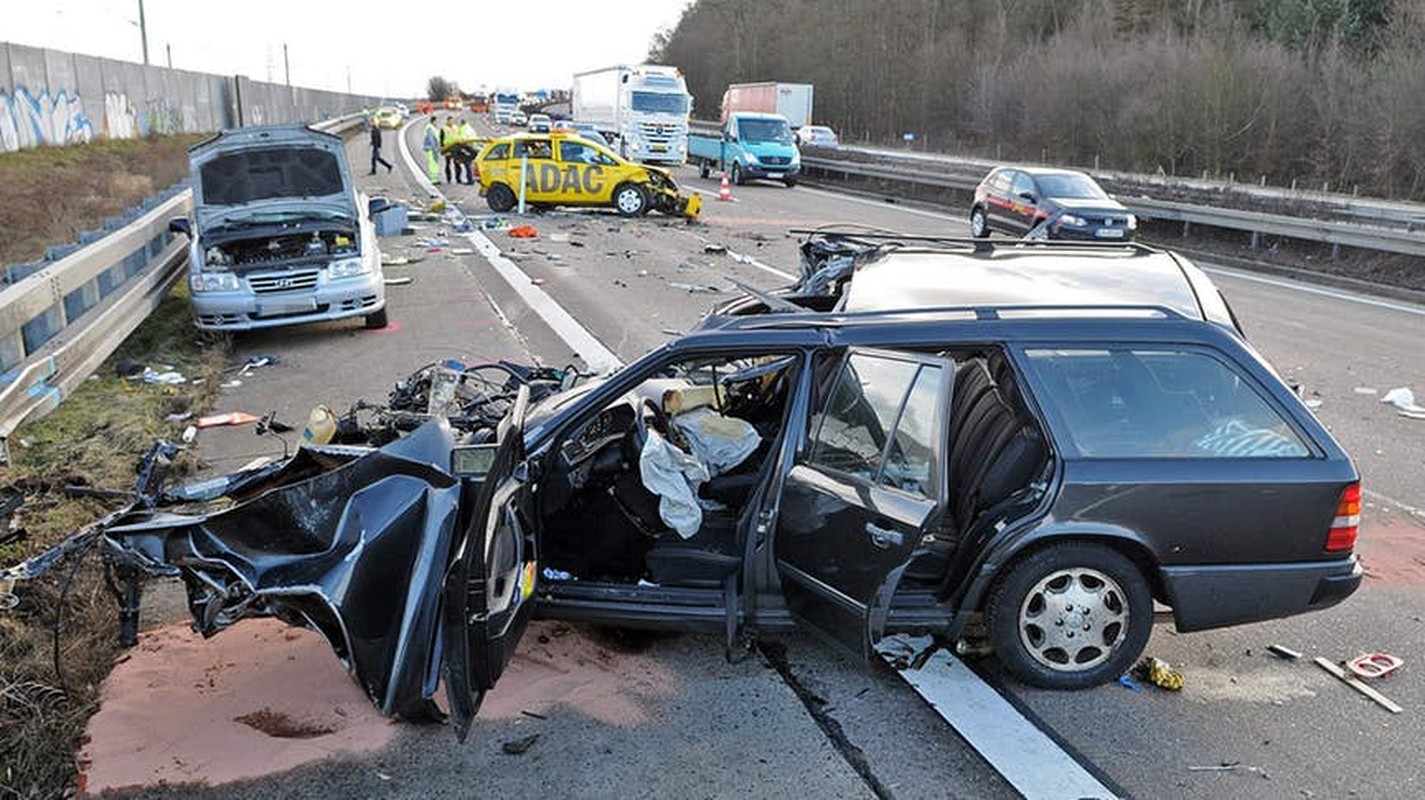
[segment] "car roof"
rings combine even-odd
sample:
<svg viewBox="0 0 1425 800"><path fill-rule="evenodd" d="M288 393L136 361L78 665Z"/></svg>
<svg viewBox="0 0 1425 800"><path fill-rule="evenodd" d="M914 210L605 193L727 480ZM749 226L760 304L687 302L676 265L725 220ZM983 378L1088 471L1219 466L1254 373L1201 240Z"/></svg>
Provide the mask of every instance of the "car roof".
<svg viewBox="0 0 1425 800"><path fill-rule="evenodd" d="M1046 167L1039 167L1007 166L1000 169L1013 169L1034 176L1057 175L1075 175L1089 177L1085 172L1074 170L1060 168Z"/></svg>
<svg viewBox="0 0 1425 800"><path fill-rule="evenodd" d="M875 311L943 306L1088 307L1133 306L1165 306L1191 319L1230 323L1230 315L1207 315L1199 298L1199 287L1184 262L1172 254L1139 246L1046 246L1038 243L1025 246L987 246L965 251L913 247L893 250L858 267L843 303L846 311Z"/></svg>

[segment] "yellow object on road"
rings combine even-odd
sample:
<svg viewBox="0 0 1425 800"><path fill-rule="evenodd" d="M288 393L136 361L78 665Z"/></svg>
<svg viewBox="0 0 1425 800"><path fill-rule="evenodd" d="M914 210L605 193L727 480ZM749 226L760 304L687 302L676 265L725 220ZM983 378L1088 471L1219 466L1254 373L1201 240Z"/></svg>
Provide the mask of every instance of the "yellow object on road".
<svg viewBox="0 0 1425 800"><path fill-rule="evenodd" d="M627 217L640 216L651 210L694 219L701 210L701 196L682 193L666 169L626 161L601 144L565 131L538 134L521 133L492 140L482 148L476 163L481 192L492 210L504 214L517 206L522 190L525 203L543 205L610 207Z"/></svg>

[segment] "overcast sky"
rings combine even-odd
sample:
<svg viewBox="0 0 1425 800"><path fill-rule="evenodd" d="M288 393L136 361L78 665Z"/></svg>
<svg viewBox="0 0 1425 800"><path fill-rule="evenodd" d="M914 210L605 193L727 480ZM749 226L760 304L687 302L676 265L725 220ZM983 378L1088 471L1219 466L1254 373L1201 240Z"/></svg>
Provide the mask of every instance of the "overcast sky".
<svg viewBox="0 0 1425 800"><path fill-rule="evenodd" d="M172 67L221 74L244 74L256 80L283 81L283 44L287 46L293 85L345 91L349 81L354 92L397 97L423 96L428 78L439 74L471 92L485 87L568 88L573 73L623 63L642 63L655 31L674 26L689 0L620 0L616 2L545 0L537 4L472 2L391 2L315 0L144 0L150 63L165 66L171 46ZM142 47L138 21L139 0L3 0L0 16L0 40L142 63Z"/></svg>

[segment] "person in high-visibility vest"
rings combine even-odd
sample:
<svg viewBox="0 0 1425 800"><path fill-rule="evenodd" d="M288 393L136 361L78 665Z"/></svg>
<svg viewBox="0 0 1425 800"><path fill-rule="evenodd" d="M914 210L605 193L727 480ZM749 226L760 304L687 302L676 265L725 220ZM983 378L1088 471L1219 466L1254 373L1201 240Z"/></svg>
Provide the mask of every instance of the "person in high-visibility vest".
<svg viewBox="0 0 1425 800"><path fill-rule="evenodd" d="M440 162L441 138L439 129L435 126L435 116L431 115L428 119L423 138L423 147L427 160L428 177L432 184L440 184Z"/></svg>

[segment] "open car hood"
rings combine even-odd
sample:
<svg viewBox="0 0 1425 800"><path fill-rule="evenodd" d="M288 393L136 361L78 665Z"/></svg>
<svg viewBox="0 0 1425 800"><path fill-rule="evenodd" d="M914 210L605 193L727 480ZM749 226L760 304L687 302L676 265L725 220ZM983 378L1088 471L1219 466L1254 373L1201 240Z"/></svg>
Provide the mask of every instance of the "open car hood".
<svg viewBox="0 0 1425 800"><path fill-rule="evenodd" d="M185 583L195 627L207 637L245 617L271 615L321 632L382 714L420 720L440 717L431 698L438 682L441 590L458 524L461 482L447 471L454 435L444 420L435 420L379 449L352 447L303 447L290 460L171 490L152 508L131 511L104 531L103 546L116 566L155 575L178 575Z"/></svg>
<svg viewBox="0 0 1425 800"><path fill-rule="evenodd" d="M256 215L279 213L300 216L302 207L310 207L316 215L341 216L354 220L358 214L342 138L298 125L248 128L224 132L193 147L189 152L191 171L195 178L194 201L195 213L200 229Z"/></svg>

